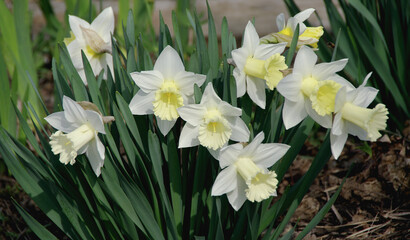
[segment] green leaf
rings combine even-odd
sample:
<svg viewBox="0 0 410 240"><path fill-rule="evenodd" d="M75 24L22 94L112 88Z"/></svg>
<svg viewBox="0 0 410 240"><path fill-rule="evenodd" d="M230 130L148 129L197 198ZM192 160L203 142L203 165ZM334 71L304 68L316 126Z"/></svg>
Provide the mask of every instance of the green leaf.
<svg viewBox="0 0 410 240"><path fill-rule="evenodd" d="M293 58L297 45L299 37L299 33L300 25L298 24L293 34L292 41L286 57L286 65L289 66L290 66L291 62L292 62Z"/></svg>
<svg viewBox="0 0 410 240"><path fill-rule="evenodd" d="M53 239L57 240L57 237L56 237L51 233L42 225L36 220L28 213L13 199L13 203L16 208L20 214L23 218L26 223L30 228L37 236L40 239L55 240Z"/></svg>

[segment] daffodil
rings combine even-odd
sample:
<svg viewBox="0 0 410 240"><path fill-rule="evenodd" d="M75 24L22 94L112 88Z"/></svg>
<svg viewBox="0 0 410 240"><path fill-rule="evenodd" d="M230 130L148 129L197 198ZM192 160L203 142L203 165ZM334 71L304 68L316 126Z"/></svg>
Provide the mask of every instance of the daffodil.
<svg viewBox="0 0 410 240"><path fill-rule="evenodd" d="M265 108L266 102L265 88L267 87L272 91L283 77L283 73L281 71L288 68L285 62L285 58L280 55L285 49L286 44L260 44L259 37L252 23L249 21L246 27L243 40L243 44L241 48L232 51L232 57L236 65L235 69L233 71L233 76L235 77L237 88L237 97L242 97L246 91L253 102L254 102L263 109Z"/></svg>
<svg viewBox="0 0 410 240"><path fill-rule="evenodd" d="M285 18L283 13L279 14L276 19L276 22L279 32L271 34L262 38L262 42L286 42L288 47L290 47L295 30L299 23L299 36L297 44L297 49L304 45L311 45L314 49L318 47L317 43L324 32L322 26L316 27L307 27L303 22L309 18L311 14L315 11L312 7L303 11L288 19L287 23L285 23Z"/></svg>
<svg viewBox="0 0 410 240"><path fill-rule="evenodd" d="M107 68L108 66L112 72L113 68L113 61L111 53L112 49L111 40L111 36L114 30L114 14L112 8L110 7L103 10L95 19L91 24L82 19L75 16L69 15L69 22L71 30L71 37L64 40L67 45L67 49L69 53L74 66L77 70L84 83L87 84L82 60L81 51L83 51L87 58L95 75L98 75L104 68L104 76L107 77Z"/></svg>
<svg viewBox="0 0 410 240"><path fill-rule="evenodd" d="M192 104L179 108L178 112L182 118L187 122L181 132L179 143L179 148L191 147L192 146L201 145L207 148L213 156L216 156L220 149L227 144L229 139L236 141L244 142L248 141L250 132L243 120L240 117L242 113L241 109L232 106L226 102L222 101L216 94L211 83L209 83L205 89L200 104Z"/></svg>
<svg viewBox="0 0 410 240"><path fill-rule="evenodd" d="M362 85L356 89L349 91L344 87L338 92L335 103L335 115L331 132L331 148L333 156L337 159L340 155L349 134L359 137L359 139L364 140L376 141L381 135L379 131L385 129L387 125L386 125L388 110L384 104L378 104L372 109L367 108L377 95L378 90L371 87L367 87L365 86L371 74L370 72L366 77Z"/></svg>
<svg viewBox="0 0 410 240"><path fill-rule="evenodd" d="M335 62L316 64L317 56L310 47L302 46L298 52L295 61L293 72L279 82L277 89L285 98L283 110L283 120L286 130L296 125L304 119L308 115L325 128L330 128L332 124L332 114L334 111L335 98L338 91L343 86L350 90L355 88L347 81L335 73L341 71L347 63L347 59L343 59Z"/></svg>
<svg viewBox="0 0 410 240"><path fill-rule="evenodd" d="M105 150L104 146L99 139L97 134L101 133L105 134L105 131L102 117L95 111L89 110L85 110L77 103L68 97L64 96L63 99L63 107L64 111L54 113L49 115L45 119L50 125L58 130L50 136L50 143L52 151L55 155L60 154L60 162L66 165L69 163L72 165L76 162L77 155L85 153L89 160L93 170L98 177L101 173L101 169L104 163L105 154Z"/></svg>
<svg viewBox="0 0 410 240"><path fill-rule="evenodd" d="M252 202L259 202L272 196L276 196L276 190L278 182L276 173L267 169L280 159L281 159L290 147L285 144L278 144L272 143L262 144L264 137L264 133L260 132L245 148L242 144L234 144L223 148L220 153L218 158L220 166L223 170L217 176L212 189L212 196L218 196L226 194L230 203L237 212L247 199Z"/></svg>
<svg viewBox="0 0 410 240"><path fill-rule="evenodd" d="M140 89L130 102L129 107L134 115L154 114L156 116L157 124L162 134L166 135L174 125L179 116L177 109L183 106L194 102L194 84L201 86L204 82L207 76L199 74L195 74L191 72L186 72L183 64L177 52L172 47L168 46L160 53L152 71L144 71L131 73L131 77Z"/></svg>

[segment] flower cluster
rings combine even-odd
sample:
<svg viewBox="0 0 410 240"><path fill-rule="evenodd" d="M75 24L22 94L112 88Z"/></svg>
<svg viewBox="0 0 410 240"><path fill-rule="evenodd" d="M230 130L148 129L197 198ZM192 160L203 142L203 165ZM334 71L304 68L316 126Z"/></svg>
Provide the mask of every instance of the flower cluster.
<svg viewBox="0 0 410 240"><path fill-rule="evenodd" d="M246 92L255 104L264 110L266 105L266 92L276 89L284 97L283 120L286 129L293 127L309 116L322 126L331 129L330 137L332 153L337 159L340 155L349 133L363 140L375 141L380 135L379 131L385 129L388 112L384 104L379 104L373 109L367 108L377 95L377 90L366 86L370 73L357 89L348 81L337 74L346 66L348 60L344 59L328 63L317 63L317 57L312 48L317 48L317 43L323 32L322 27L306 27L303 23L315 10L307 9L290 18L286 24L283 13L277 17L278 32L260 39L253 24L249 21L245 29L242 47L232 51L232 59L235 66L233 73L236 83L237 97L242 97ZM267 143L263 144L264 132L259 133L248 145L250 131L241 117L242 109L235 107L224 101L216 94L211 81L205 87L206 76L186 71L180 56L171 46L166 46L159 55L152 70L130 73L131 77L139 89L128 105L133 115L153 114L159 131L165 136L171 131L179 117L186 122L180 133L178 148L185 148L200 145L208 149L211 155L218 160L221 168L212 189L212 196L226 195L234 210L238 210L246 200L259 202L272 196L276 196L277 181L275 172L269 169L272 165L285 155L290 146L283 144ZM74 164L77 154L86 154L96 175L100 175L104 159L104 148L96 133L105 133L102 118L96 111L86 110L68 97L63 97L63 111L52 114L45 119L58 131L52 134L50 144L54 154L60 154L60 161L65 164ZM74 16L69 16L70 26L75 40L65 42L74 64L83 78L84 72L81 62L81 50L88 57L95 75L108 66L112 71L111 40L114 24L112 9L108 7L90 24ZM285 58L282 54L290 44L297 24L300 30L297 46L298 51L291 71L285 63ZM194 85L204 89L200 103L194 104ZM241 143L229 145L229 140Z"/></svg>

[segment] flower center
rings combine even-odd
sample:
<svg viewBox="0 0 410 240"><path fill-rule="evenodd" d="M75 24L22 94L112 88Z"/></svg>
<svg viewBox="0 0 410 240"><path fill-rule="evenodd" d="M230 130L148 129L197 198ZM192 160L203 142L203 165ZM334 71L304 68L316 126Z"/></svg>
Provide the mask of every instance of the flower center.
<svg viewBox="0 0 410 240"><path fill-rule="evenodd" d="M111 53L111 44L107 43L100 37L98 33L93 30L89 28L85 28L81 26L80 27L82 31L83 35L83 36L87 46L85 50L87 54L91 57L98 57L98 55L106 53Z"/></svg>
<svg viewBox="0 0 410 240"><path fill-rule="evenodd" d="M232 131L228 121L224 118L218 110L209 110L204 117L204 121L199 127L199 134L198 138L201 144L206 147L211 149L216 150L223 146L226 142L227 143L231 135Z"/></svg>
<svg viewBox="0 0 410 240"><path fill-rule="evenodd" d="M293 35L293 30L289 27L285 27L285 28L278 32L278 34L281 34L292 37Z"/></svg>
<svg viewBox="0 0 410 240"><path fill-rule="evenodd" d="M249 57L246 62L244 69L244 71L247 75L256 77L267 80L265 81L270 90L274 90L273 89L279 82L283 77L283 73L279 70L284 70L288 68L285 62L285 58L278 53L276 53L266 60L262 60Z"/></svg>
<svg viewBox="0 0 410 240"><path fill-rule="evenodd" d="M310 97L313 93L318 85L318 81L315 78L311 77L307 77L302 80L302 84L301 88L302 92L306 97Z"/></svg>
<svg viewBox="0 0 410 240"><path fill-rule="evenodd" d="M388 111L384 104L377 104L375 108L371 109L359 107L349 102L344 104L341 110L342 118L356 125L365 130L368 134L368 138L372 141L376 141L381 135L378 131L385 129L387 125L386 124Z"/></svg>
<svg viewBox="0 0 410 240"><path fill-rule="evenodd" d="M314 89L316 90L310 96L310 98L312 102L312 107L319 115L324 116L330 114L334 111L335 99L337 93L341 87L342 86L338 83L334 81L328 80L324 80L326 81L322 81L318 82L318 87Z"/></svg>
<svg viewBox="0 0 410 240"><path fill-rule="evenodd" d="M276 190L278 182L276 178L277 174L273 171L267 171L258 167L250 158L244 157L240 157L235 163L236 168L238 172L245 181L248 187L245 191L247 199L252 202L256 201L259 202L270 197L271 196L276 194Z"/></svg>
<svg viewBox="0 0 410 240"><path fill-rule="evenodd" d="M285 63L285 57L280 55L281 54L277 53L273 55L270 58L265 61L265 66L267 74L265 76L266 83L270 90L273 90L277 85L282 78L283 80L283 73L280 71L288 68L288 67Z"/></svg>
<svg viewBox="0 0 410 240"><path fill-rule="evenodd" d="M164 81L160 89L156 91L155 95L155 99L153 103L154 109L154 114L162 120L167 120L169 121L177 119L179 116L177 109L183 105L183 99L180 93L179 89L176 85L174 81Z"/></svg>
<svg viewBox="0 0 410 240"><path fill-rule="evenodd" d="M55 155L60 154L60 162L66 164L70 163L72 166L75 162L75 159L79 151L80 153L84 152L87 142L88 143L94 138L95 134L95 130L88 124L83 124L72 132L67 134L65 134L60 131L58 131L51 135L50 139L51 139L50 143L52 151Z"/></svg>

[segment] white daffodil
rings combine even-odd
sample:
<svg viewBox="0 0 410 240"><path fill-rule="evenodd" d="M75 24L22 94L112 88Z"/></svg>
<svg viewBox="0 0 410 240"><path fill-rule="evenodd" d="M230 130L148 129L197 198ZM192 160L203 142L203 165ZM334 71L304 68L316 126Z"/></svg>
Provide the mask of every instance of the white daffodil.
<svg viewBox="0 0 410 240"><path fill-rule="evenodd" d="M308 115L325 128L330 128L332 124L332 114L334 110L334 103L336 95L340 88L344 85L348 90L355 89L348 81L336 74L344 68L347 63L347 59L344 59L329 63L321 63L316 65L317 57L311 48L306 46L302 46L297 54L292 74L288 75L278 83L277 89L285 98L283 110L283 119L286 130L296 125L304 119Z"/></svg>
<svg viewBox="0 0 410 240"><path fill-rule="evenodd" d="M376 141L381 135L378 131L386 129L386 125L388 110L384 104L378 104L372 109L367 108L369 104L373 101L379 91L371 87L365 87L366 84L371 74L370 72L366 77L362 85L355 89L348 92L344 86L337 94L335 104L335 115L331 132L331 148L333 156L337 159L340 155L349 134L357 136L362 140Z"/></svg>
<svg viewBox="0 0 410 240"><path fill-rule="evenodd" d="M140 89L130 102L129 106L132 113L136 115L154 114L156 116L157 124L164 137L174 125L179 116L177 109L183 106L194 102L194 84L201 86L204 82L207 76L199 74L195 74L191 72L186 72L183 64L177 52L172 47L167 46L160 54L154 66L154 70L150 71L137 72L131 73L131 76Z"/></svg>
<svg viewBox="0 0 410 240"><path fill-rule="evenodd" d="M272 196L276 196L276 190L278 182L276 173L267 169L285 155L290 146L283 144L278 144L272 143L262 144L264 137L264 133L260 132L254 139L254 140L245 147L241 144L230 145L222 149L218 159L222 170L217 176L212 189L212 196L218 196L226 194L231 205L237 212L247 199L252 202L256 201L259 202Z"/></svg>
<svg viewBox="0 0 410 240"><path fill-rule="evenodd" d="M81 51L83 51L87 58L95 75L98 75L104 68L104 76L107 77L107 68L108 66L112 72L113 68L113 61L111 53L112 49L111 40L111 36L114 31L114 14L112 8L108 7L99 14L91 24L82 19L75 16L69 15L69 22L71 30L71 37L65 40L67 47L69 53L74 66L76 68L84 83L87 84L82 60Z"/></svg>
<svg viewBox="0 0 410 240"><path fill-rule="evenodd" d="M105 149L98 137L98 132L105 134L104 126L102 118L96 111L89 110L85 110L77 103L68 97L64 96L63 99L63 107L64 111L54 113L49 115L45 119L50 125L58 130L50 136L50 143L52 151L55 155L60 154L60 162L67 165L69 163L73 165L78 154L86 153L92 167L96 175L99 176L104 163L105 153Z"/></svg>
<svg viewBox="0 0 410 240"><path fill-rule="evenodd" d="M237 91L237 97L242 97L246 91L253 102L254 102L264 110L266 103L265 87L268 87L272 91L283 77L283 73L281 71L288 68L285 62L285 58L280 55L284 50L287 44L260 44L259 37L252 23L249 21L246 27L244 35L242 47L232 51L232 57L237 67L233 71L233 75L236 79Z"/></svg>
<svg viewBox="0 0 410 240"><path fill-rule="evenodd" d="M308 19L315 9L309 8L297 14L293 17L289 18L285 25L285 18L283 13L279 14L276 19L276 22L279 32L270 34L271 35L266 36L261 39L262 42L286 42L288 47L290 47L295 29L299 23L299 36L297 44L297 48L299 48L303 45L311 45L314 49L318 47L317 43L324 32L322 26L316 27L307 27L303 22Z"/></svg>
<svg viewBox="0 0 410 240"><path fill-rule="evenodd" d="M227 144L228 140L230 139L235 141L244 142L248 141L250 132L243 120L240 117L242 113L241 109L232 106L226 102L222 101L216 94L211 83L209 83L204 92L200 104L193 104L182 107L177 110L183 120L187 122L181 132L179 143L179 148L195 146L200 144L208 149L213 156L216 157L221 147Z"/></svg>

